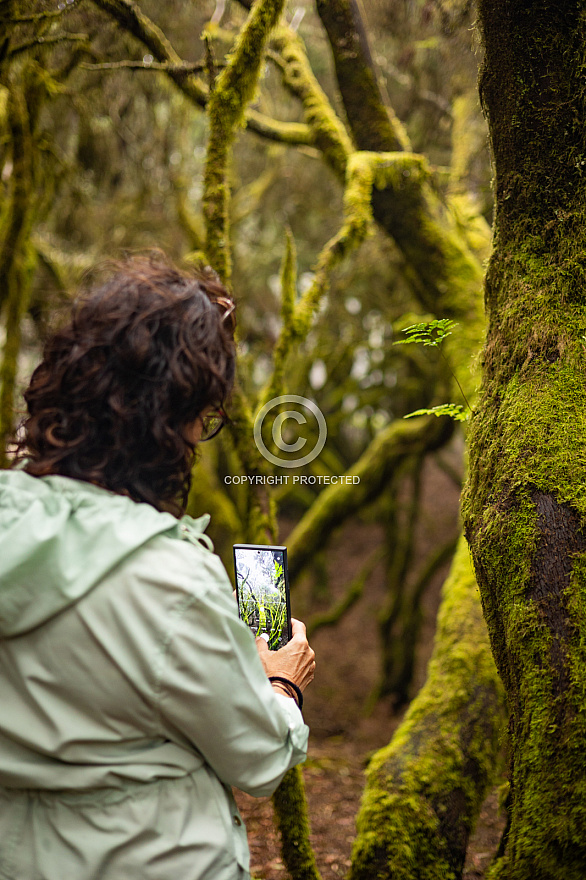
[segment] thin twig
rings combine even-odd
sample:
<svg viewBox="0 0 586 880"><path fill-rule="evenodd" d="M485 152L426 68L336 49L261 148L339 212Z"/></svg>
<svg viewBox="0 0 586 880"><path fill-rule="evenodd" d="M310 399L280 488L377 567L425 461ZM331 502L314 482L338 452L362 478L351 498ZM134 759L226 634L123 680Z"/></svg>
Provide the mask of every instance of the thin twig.
<svg viewBox="0 0 586 880"><path fill-rule="evenodd" d="M206 66L202 63L188 63L176 64L165 62L149 62L129 60L122 60L117 62L89 63L81 63L80 68L88 70L105 70L126 69L149 70L194 73L203 71Z"/></svg>
<svg viewBox="0 0 586 880"><path fill-rule="evenodd" d="M457 385L468 408L470 412L472 412L472 408L457 377L449 361L443 352L440 347L440 354L446 363L450 372L455 380Z"/></svg>
<svg viewBox="0 0 586 880"><path fill-rule="evenodd" d="M30 49L37 47L66 42L89 42L89 38L87 34L61 34L50 37L38 37L31 41L20 45L10 52L8 57L12 58Z"/></svg>
<svg viewBox="0 0 586 880"><path fill-rule="evenodd" d="M210 20L210 23L219 25L224 14L226 5L226 0L217 0L216 4L216 8Z"/></svg>
<svg viewBox="0 0 586 880"><path fill-rule="evenodd" d="M204 66L207 73L208 85L210 96L213 91L216 77L216 72L217 66L215 60L210 34L206 31L203 36L205 53L205 64Z"/></svg>
<svg viewBox="0 0 586 880"><path fill-rule="evenodd" d="M305 15L306 10L302 7L297 7L294 14L292 19L290 25L291 30L295 32L297 31Z"/></svg>
<svg viewBox="0 0 586 880"><path fill-rule="evenodd" d="M71 11L82 1L80 0L68 0L68 1L64 8L49 12L45 12L22 16L10 16L10 23L26 23L42 21L44 20L58 18Z"/></svg>

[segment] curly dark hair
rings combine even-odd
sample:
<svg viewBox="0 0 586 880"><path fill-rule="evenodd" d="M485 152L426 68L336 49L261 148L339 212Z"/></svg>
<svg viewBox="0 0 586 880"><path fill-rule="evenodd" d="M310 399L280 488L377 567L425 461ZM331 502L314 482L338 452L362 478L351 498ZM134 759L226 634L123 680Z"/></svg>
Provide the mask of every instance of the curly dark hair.
<svg viewBox="0 0 586 880"><path fill-rule="evenodd" d="M24 471L36 476L58 474L90 482L178 515L185 510L196 448L184 432L207 407L220 407L231 391L235 369L235 351L231 324L224 319L227 292L214 273L186 273L173 266L162 254L149 254L114 264L114 273L75 302L70 320L46 342L41 363L35 370L25 395L29 416L23 422L17 460L25 459Z"/></svg>

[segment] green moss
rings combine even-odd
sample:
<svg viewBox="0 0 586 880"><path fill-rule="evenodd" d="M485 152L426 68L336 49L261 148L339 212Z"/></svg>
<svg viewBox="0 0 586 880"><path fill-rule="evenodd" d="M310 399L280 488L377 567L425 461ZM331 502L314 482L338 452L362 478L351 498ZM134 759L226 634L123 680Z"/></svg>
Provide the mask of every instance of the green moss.
<svg viewBox="0 0 586 880"><path fill-rule="evenodd" d="M9 99L9 91L4 85L0 85L0 124L4 128L7 122L8 109Z"/></svg>
<svg viewBox="0 0 586 880"><path fill-rule="evenodd" d="M210 130L204 177L203 211L206 225L206 253L212 264L226 284L230 284L231 264L229 238L229 206L230 192L227 180L227 170L232 145L238 129L244 122L246 108L254 98L262 68L266 44L272 30L277 23L284 5L284 0L262 0L254 6L245 26L240 33L233 52L229 55L227 64L216 80L208 102L208 113Z"/></svg>
<svg viewBox="0 0 586 880"><path fill-rule="evenodd" d="M198 450L198 455L192 476L192 486L188 497L187 514L196 517L205 511L211 515L211 522L209 532L214 543L215 552L220 555L228 571L232 571L232 545L236 537L244 534L244 525L240 516L237 506L223 486L219 485L218 473L220 469L218 459L223 453L221 444L203 444Z"/></svg>
<svg viewBox="0 0 586 880"><path fill-rule="evenodd" d="M347 218L351 216L352 194L348 189L348 165L351 155L354 168L368 164L376 173L373 201L374 216L397 243L408 261L405 272L423 306L435 315L452 317L463 322L457 345L452 342L455 372L470 398L477 379L468 367L482 340L484 325L481 296L482 282L482 260L487 255L489 235L486 225L476 214L474 223L470 204L466 206L466 222L463 222L463 205L452 209L436 191L428 164L422 156L404 152L379 153L362 151L355 155L346 130L332 108L312 72L301 39L289 29L279 28L274 36L285 61L284 83L303 101L306 120L314 132L315 144L322 152L325 160L339 177L346 181ZM318 286L323 283L319 260L315 286L307 301L319 299ZM329 255L325 253L325 277L330 270L328 263ZM361 216L365 216L363 204L359 198Z"/></svg>
<svg viewBox="0 0 586 880"><path fill-rule="evenodd" d="M467 840L494 772L505 715L502 689L493 662L486 629L477 598L475 580L466 543L462 538L443 593L434 648L426 683L412 704L390 744L376 753L368 768L367 782L357 824L358 833L353 850L350 880L443 880L461 877Z"/></svg>
<svg viewBox="0 0 586 880"><path fill-rule="evenodd" d="M303 123L287 122L273 119L249 107L246 116L247 128L269 140L293 146L311 146L313 142L313 135L309 126Z"/></svg>
<svg viewBox="0 0 586 880"><path fill-rule="evenodd" d="M294 345L305 338L311 327L321 301L328 289L332 271L354 249L359 246L369 232L372 223L371 198L375 178L379 177L385 160L379 154L355 152L348 157L344 198L344 218L340 230L323 248L318 258L312 283L299 302L295 304L296 294L295 259L294 244L289 235L281 273L282 291L282 309L283 325L274 353L274 365L272 377L261 397L261 404L282 393L282 383L288 354ZM387 154L399 157L399 161L403 162L403 154Z"/></svg>
<svg viewBox="0 0 586 880"><path fill-rule="evenodd" d="M0 466L6 466L6 444L12 438L14 431L14 412L18 363L22 340L22 322L28 308L36 255L30 246L26 249L28 258L24 259L18 255L4 280L7 291L6 318L5 324L6 336L0 368Z"/></svg>
<svg viewBox="0 0 586 880"><path fill-rule="evenodd" d="M471 194L469 182L474 176L473 166L478 157L487 151L487 136L486 123L479 111L478 93L471 83L469 88L452 101L452 153L449 177L449 204L461 235L481 261L488 259L491 245L491 230L481 213L482 207L478 195Z"/></svg>
<svg viewBox="0 0 586 880"><path fill-rule="evenodd" d="M249 402L238 383L231 397L229 431L236 453L246 475L252 477L265 477L268 473L266 460L260 453L253 440L253 432L254 420ZM248 488L248 503L243 518L246 523L246 539L252 543L275 543L277 534L276 508L267 483L261 479L259 483L253 482Z"/></svg>
<svg viewBox="0 0 586 880"><path fill-rule="evenodd" d="M355 167L368 163L375 171L376 177L373 201L374 216L399 245L407 260L406 274L422 304L436 316L449 316L461 321L463 329L454 352L458 378L470 397L476 381L468 367L481 342L484 330L481 295L482 283L482 265L476 253L483 259L488 249L488 230L478 217L473 232L465 231L461 212L446 205L434 187L428 163L421 155L403 152L379 153L364 151L352 155L353 147L345 129L311 71L303 45L298 36L288 29L279 28L274 36L285 61L285 83L303 102L307 122L314 132L315 144L322 152L325 160L339 177L348 182L348 164L351 156ZM347 188L347 206L351 209L352 197ZM470 223L472 213L468 205L466 219Z"/></svg>
<svg viewBox="0 0 586 880"><path fill-rule="evenodd" d="M6 281L0 288L0 307L9 295L7 282L15 262L22 258L23 248L31 229L32 219L33 195L32 189L34 175L32 130L34 121L29 115L23 90L20 85L11 84L8 101L8 119L11 141L13 168L11 183L10 203L7 217L3 226L4 236L0 250L0 277Z"/></svg>
<svg viewBox="0 0 586 880"><path fill-rule="evenodd" d="M323 154L325 160L339 178L344 179L348 158L353 149L353 145L343 124L331 106L327 97L314 75L308 60L301 38L289 28L279 28L275 34L275 42L283 57L285 63L284 76L284 84L302 100L306 122L312 130L314 143Z"/></svg>
<svg viewBox="0 0 586 880"><path fill-rule="evenodd" d="M362 595L366 584L376 566L384 555L384 551L379 548L369 555L365 563L350 583L344 596L325 612L315 614L307 623L307 634L309 639L320 629L336 625L355 604ZM327 566L325 571L319 575L320 581L319 587L326 592L327 586ZM325 583L320 583L323 576ZM322 555L321 563L325 561Z"/></svg>
<svg viewBox="0 0 586 880"><path fill-rule="evenodd" d="M465 524L473 551L494 654L506 688L510 708L511 764L510 828L505 853L489 874L494 880L581 879L586 861L586 776L583 757L586 744L585 688L586 578L586 411L586 305L584 297L586 232L586 178L584 173L586 96L583 84L586 54L584 5L576 4L562 16L554 3L540 3L530 10L480 2L486 49L481 91L488 110L496 167L497 217L494 252L486 276L486 297L489 321L482 396L471 424L470 475L464 498Z"/></svg>
<svg viewBox="0 0 586 880"><path fill-rule="evenodd" d="M585 553L570 554L562 541L549 547L554 572L558 566L568 571L567 595L535 600L534 571L541 541L548 540L539 523L535 496L551 497L555 505L586 526L586 454L584 445L586 385L583 347L579 333L586 324L577 319L553 332L555 321L543 322L545 343L533 353L522 336L525 329L532 338L540 319L531 327L518 321L520 338L511 341L512 361L525 350L523 366L511 375L511 363L490 354L496 372L504 379L497 397L486 392L474 417L470 480L466 493L466 523L474 546L486 615L497 662L506 686L512 710L511 732L513 753L512 816L509 854L495 871L494 877L582 877L586 854L582 824L586 819L586 779L582 770L586 725L584 717L585 621ZM547 360L561 347L564 359ZM538 313L542 307L539 295L532 300ZM560 642L559 628L568 634Z"/></svg>
<svg viewBox="0 0 586 880"><path fill-rule="evenodd" d="M297 766L287 772L281 784L273 796L277 826L283 842L283 858L293 880L321 880L312 849L309 844L309 825L305 797L305 790L301 768Z"/></svg>
<svg viewBox="0 0 586 880"><path fill-rule="evenodd" d="M414 174L418 174L423 162L421 157L403 153L382 154L358 151L349 154L346 168L344 198L344 221L339 231L324 247L317 261L313 282L296 307L294 333L302 339L308 332L323 295L327 292L332 271L345 257L365 239L372 226L372 213L371 204L373 187L383 188L390 176L401 176L406 169L414 169Z"/></svg>
<svg viewBox="0 0 586 880"><path fill-rule="evenodd" d="M468 192L450 194L449 203L457 231L465 239L472 251L480 261L485 262L490 257L492 233L491 228L480 213L476 200Z"/></svg>

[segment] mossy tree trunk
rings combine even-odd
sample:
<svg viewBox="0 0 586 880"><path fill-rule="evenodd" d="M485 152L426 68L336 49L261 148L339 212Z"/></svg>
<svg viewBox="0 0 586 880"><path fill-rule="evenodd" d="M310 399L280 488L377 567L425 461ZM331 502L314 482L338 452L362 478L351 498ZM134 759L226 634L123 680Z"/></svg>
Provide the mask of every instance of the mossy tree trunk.
<svg viewBox="0 0 586 880"><path fill-rule="evenodd" d="M37 203L34 190L35 177L33 136L35 123L42 102L39 98L39 88L31 83L30 70L25 67L20 82L8 79L7 119L11 140L12 163L10 200L0 242L0 308L4 314L6 338L0 363L0 467L7 467L6 445L14 430L14 407L23 318L27 311L35 262L35 254L29 239Z"/></svg>
<svg viewBox="0 0 586 880"><path fill-rule="evenodd" d="M426 683L412 704L390 744L376 753L369 766L365 791L357 823L358 834L354 844L350 880L457 880L462 874L468 839L493 772L498 751L501 726L498 721L504 717L502 688L492 659L486 628L476 594L476 585L465 540L461 539L450 575L444 586L444 595L438 619L438 631Z"/></svg>
<svg viewBox="0 0 586 880"><path fill-rule="evenodd" d="M486 301L489 319L482 398L473 419L469 478L465 499L465 519L495 658L506 689L510 711L511 761L510 825L503 854L492 869L491 878L577 880L586 874L586 715L585 711L586 627L586 417L586 305L584 261L586 246L586 91L584 85L586 49L586 2L482 0L479 11L486 56L479 86L489 122L496 175L495 247L486 276Z"/></svg>

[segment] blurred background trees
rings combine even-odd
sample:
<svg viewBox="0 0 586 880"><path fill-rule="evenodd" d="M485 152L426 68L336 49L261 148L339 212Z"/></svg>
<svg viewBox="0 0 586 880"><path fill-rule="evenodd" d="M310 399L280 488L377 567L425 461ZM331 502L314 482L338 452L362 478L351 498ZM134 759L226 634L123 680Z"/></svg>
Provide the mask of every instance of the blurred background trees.
<svg viewBox="0 0 586 880"><path fill-rule="evenodd" d="M157 247L194 266L211 261L230 284L238 301L240 370L231 432L206 448L196 469L189 511L212 513L211 534L229 569L231 542L288 538L297 612L319 638L353 613L375 577L382 586L367 605L378 633L377 668L368 694L352 693L350 708L401 707L413 696L414 671L429 587L445 574L457 540L457 495L463 472L463 429L449 419L424 416L405 421L402 416L447 402L467 405L475 390L474 359L483 334L481 295L482 265L488 254L492 206L486 132L475 93L479 48L473 27L472 3L461 0L372 0L365 9L357 0L289 1L275 29L261 15L278 17L278 3L256 2L258 28L245 36L251 2L155 0L5 0L0 6L0 296L3 348L0 370L0 433L3 449L18 423L21 389L49 329L94 263L129 250ZM477 681L469 664L444 681L445 643L435 655L436 690L410 717L404 743L422 723L430 744L444 735L442 725L427 724L436 700L455 731L470 687L479 696L454 743L454 760L432 793L419 791L427 832L441 840L437 877L461 871L465 843L491 772L502 716L501 697L490 662ZM321 454L274 489L263 482L233 484L234 475L254 478L286 473L260 457L252 441L252 423L261 403L281 393L304 395L325 414L329 436ZM456 323L441 349L395 344L410 324L447 317ZM466 771L469 777L456 841L433 819ZM363 818L356 877L390 856L368 851L369 822L383 821L378 815ZM465 760L481 716L495 716L473 774ZM471 612L457 633L488 652L481 618ZM346 570L345 542L360 542L360 528L369 534L359 568ZM210 155L209 144L222 144L222 121L236 146L227 156ZM309 856L301 866L291 856L286 861L294 876L318 876ZM468 573L450 581L476 604L474 579ZM361 479L344 487L317 482L342 473ZM238 59L252 82L229 82ZM333 671L320 696L342 684ZM316 437L317 424L304 427L309 447ZM410 834L398 820L391 836ZM347 649L359 666L360 644ZM453 704L442 686L460 695Z"/></svg>

